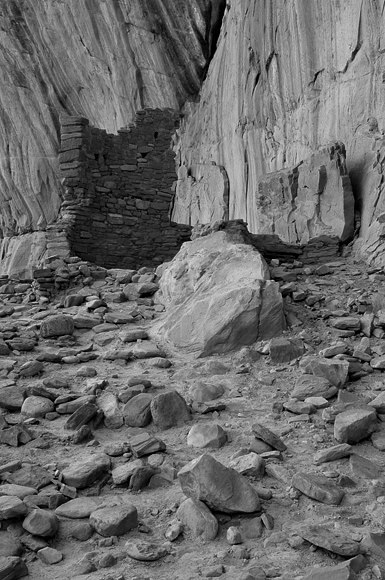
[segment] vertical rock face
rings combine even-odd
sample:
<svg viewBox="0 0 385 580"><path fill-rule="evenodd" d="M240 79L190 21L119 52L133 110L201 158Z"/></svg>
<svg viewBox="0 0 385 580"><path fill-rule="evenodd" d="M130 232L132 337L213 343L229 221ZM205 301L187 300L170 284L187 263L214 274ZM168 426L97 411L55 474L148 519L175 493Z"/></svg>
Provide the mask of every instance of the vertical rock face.
<svg viewBox="0 0 385 580"><path fill-rule="evenodd" d="M385 94L382 87L385 55L383 0L345 2L310 0L234 0L192 0L184 3L171 0L78 0L39 2L32 0L12 0L2 3L0 11L0 68L2 72L0 99L0 233L2 237L42 230L56 219L63 194L58 171L59 115L77 115L87 117L92 125L113 132L129 123L139 108L184 108L185 116L176 151L179 170L173 220L189 224L218 219L244 218L253 234L265 227L256 198L262 178L269 174L295 167L328 143L340 141L346 145L346 160L362 228L357 246L367 258L381 263L384 259L385 220L384 171ZM350 236L351 215L346 224L338 225L336 233L342 240ZM312 216L310 227L302 225L296 238L305 241L315 223Z"/></svg>
<svg viewBox="0 0 385 580"><path fill-rule="evenodd" d="M345 147L341 142L324 147L294 168L279 171L260 177L255 198L255 210L259 233L276 233L284 240L294 243L307 243L309 239L321 235L337 235L343 243L353 236L354 228L354 200L350 180L347 173L345 158Z"/></svg>
<svg viewBox="0 0 385 580"><path fill-rule="evenodd" d="M313 0L295 0L283 3L279 0L234 0L225 16L216 52L202 88L200 102L189 105L179 145L180 163L186 169L204 163L209 168L211 163L224 166L229 180L229 219L242 218L248 222L250 231L258 234L260 226L259 212L254 201L261 176L295 166L330 141L340 140L346 145L347 165L358 207L362 214L361 244L368 255L376 251L380 259L382 243L379 239L382 232L385 211L382 190L384 159L382 136L385 128L384 99L382 71L384 67L383 2L376 0L370 3L354 0L347 5L336 0L324 3Z"/></svg>
<svg viewBox="0 0 385 580"><path fill-rule="evenodd" d="M208 62L214 49L225 0L191 0L187 4L168 0L117 0L112 2L85 0L38 2L31 0L11 0L0 4L0 68L2 72L0 98L0 229L2 235L13 235L43 228L57 217L62 193L58 177L59 115L84 115L92 124L114 132L131 121L135 112L145 107L180 108L183 103L198 92Z"/></svg>

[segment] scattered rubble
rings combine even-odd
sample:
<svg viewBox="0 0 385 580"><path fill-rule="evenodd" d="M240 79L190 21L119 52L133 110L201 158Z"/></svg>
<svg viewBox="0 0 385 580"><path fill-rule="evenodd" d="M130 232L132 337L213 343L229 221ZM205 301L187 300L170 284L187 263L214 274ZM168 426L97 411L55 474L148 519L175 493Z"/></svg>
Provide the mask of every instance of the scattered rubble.
<svg viewBox="0 0 385 580"><path fill-rule="evenodd" d="M369 269L351 257L325 256L311 260L298 254L281 259L266 257L264 270L278 289L287 329L280 338L264 338L219 355L200 358L176 350L155 336L152 329L164 315L154 290L163 283L154 271L145 295L126 285L146 284L147 267L139 271L105 270L71 257L67 269L76 274L57 284L54 269L50 279L39 272L35 281L18 288L21 293L2 293L0 385L0 576L11 580L28 575L32 578L56 577L87 578L88 573L101 578L107 569L111 580L152 578L155 565L158 580L223 576L240 580L266 579L381 578L385 573L384 496L385 406L383 376L385 369L385 293L381 290L385 276L381 269Z"/></svg>

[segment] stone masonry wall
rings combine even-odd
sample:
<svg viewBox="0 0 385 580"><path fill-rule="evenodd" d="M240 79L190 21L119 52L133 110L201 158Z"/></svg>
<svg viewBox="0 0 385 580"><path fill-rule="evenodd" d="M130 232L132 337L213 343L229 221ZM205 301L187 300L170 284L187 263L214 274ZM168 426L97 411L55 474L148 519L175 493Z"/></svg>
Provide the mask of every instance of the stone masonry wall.
<svg viewBox="0 0 385 580"><path fill-rule="evenodd" d="M80 117L65 117L61 119L61 149L59 155L60 171L65 191L60 217L50 236L54 247L56 232L58 244L62 244L63 232L68 239L71 253L104 267L135 268L143 266L155 266L172 258L178 251L182 243L190 239L191 228L171 222L169 217L174 195L171 189L176 179L174 154L171 147L172 136L179 125L180 114L171 110L147 109L138 112L134 122L126 129L118 130L118 135L107 134L105 130L90 127L87 119Z"/></svg>

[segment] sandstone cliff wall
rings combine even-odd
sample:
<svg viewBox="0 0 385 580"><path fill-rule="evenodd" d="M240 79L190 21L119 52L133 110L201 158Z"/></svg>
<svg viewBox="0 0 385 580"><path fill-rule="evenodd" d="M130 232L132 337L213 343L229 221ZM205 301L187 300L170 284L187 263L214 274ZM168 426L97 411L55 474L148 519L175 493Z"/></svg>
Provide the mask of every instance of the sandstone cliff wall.
<svg viewBox="0 0 385 580"><path fill-rule="evenodd" d="M198 92L215 44L225 0L190 0L184 3L168 0L8 0L0 4L0 63L1 79L0 102L0 235L7 236L43 229L56 219L63 191L59 178L58 152L60 137L59 115L79 115L87 117L93 125L114 132L132 120L136 111L146 107L179 108Z"/></svg>
<svg viewBox="0 0 385 580"><path fill-rule="evenodd" d="M385 110L384 75L385 54L384 27L385 4L383 0L352 0L348 2L312 0L233 0L225 16L217 49L202 88L200 102L188 104L179 145L180 164L187 174L196 167L205 164L209 176L212 164L225 167L229 182L229 218L244 218L252 232L258 232L259 222L255 198L260 176L288 167L294 166L330 141L342 141L346 147L348 171L352 182L357 208L361 213L361 250L381 260L382 248L380 229L385 216L383 186ZM182 202L173 215L175 220L184 210ZM180 179L178 189L185 185Z"/></svg>
<svg viewBox="0 0 385 580"><path fill-rule="evenodd" d="M382 262L385 213L384 188L385 150L383 139L385 124L384 61L385 57L384 0L328 0L230 0L191 0L187 2L168 0L72 0L60 1L10 0L0 4L0 64L2 88L0 94L0 233L4 237L50 228L58 216L63 194L57 158L60 134L59 115L78 115L87 117L92 125L114 132L132 120L136 111L145 108L183 108L186 114L176 150L179 176L174 220L186 223L221 218L243 218L252 232L259 233L259 223L256 195L261 177L281 169L294 167L329 142L341 141L346 145L347 166L361 220L359 247L366 257Z"/></svg>

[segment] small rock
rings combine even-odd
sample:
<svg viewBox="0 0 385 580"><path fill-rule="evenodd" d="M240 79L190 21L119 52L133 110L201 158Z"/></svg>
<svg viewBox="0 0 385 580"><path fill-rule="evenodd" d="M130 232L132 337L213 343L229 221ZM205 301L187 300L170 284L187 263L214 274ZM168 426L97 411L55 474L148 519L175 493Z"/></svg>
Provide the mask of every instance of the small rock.
<svg viewBox="0 0 385 580"><path fill-rule="evenodd" d="M231 526L227 529L226 538L227 542L231 545L234 545L243 543L242 534L240 528L236 526Z"/></svg>
<svg viewBox="0 0 385 580"><path fill-rule="evenodd" d="M63 554L59 551L53 548L49 547L45 547L37 552L37 555L42 562L48 565L52 565L57 563L61 561L63 558Z"/></svg>
<svg viewBox="0 0 385 580"><path fill-rule="evenodd" d="M136 560L143 561L155 561L167 555L170 551L166 547L157 545L153 543L141 541L128 541L125 545L125 550L128 556Z"/></svg>
<svg viewBox="0 0 385 580"><path fill-rule="evenodd" d="M187 437L187 445L200 448L207 448L209 447L217 449L221 447L226 443L227 439L226 433L220 425L215 423L202 424L196 423L190 430Z"/></svg>

